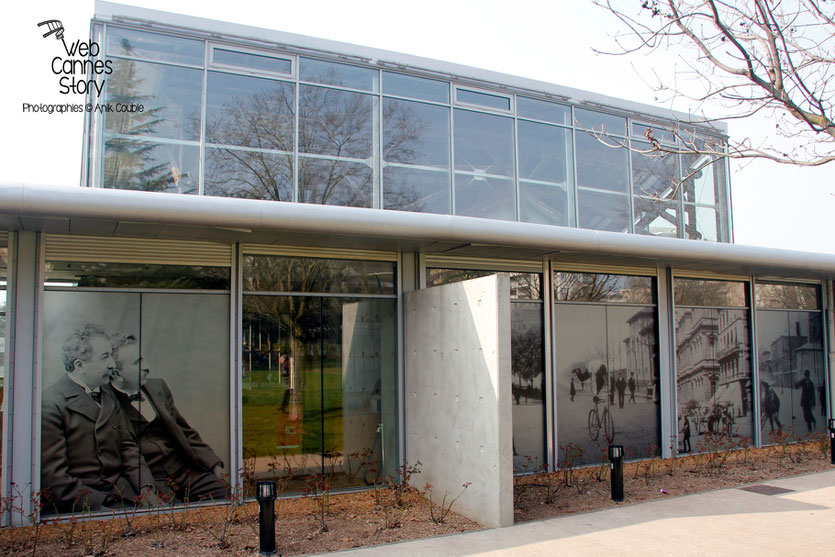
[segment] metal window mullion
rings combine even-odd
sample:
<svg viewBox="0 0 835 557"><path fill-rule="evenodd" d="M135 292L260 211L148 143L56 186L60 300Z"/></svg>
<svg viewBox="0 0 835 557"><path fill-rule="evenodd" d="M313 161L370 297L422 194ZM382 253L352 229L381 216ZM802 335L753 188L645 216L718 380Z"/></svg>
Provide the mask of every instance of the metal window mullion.
<svg viewBox="0 0 835 557"><path fill-rule="evenodd" d="M295 60L297 66L294 78L294 131L293 168L293 196L292 201L299 203L301 202L301 192L300 190L301 184L299 176L300 172L299 147L300 139L300 101L301 87L299 83L299 59L297 56Z"/></svg>
<svg viewBox="0 0 835 557"><path fill-rule="evenodd" d="M128 56L120 54L115 54L107 52L103 55L108 58L123 60L130 62L137 62L153 64L159 64L167 66L202 70L205 66L205 49L204 51L204 66L202 67L198 65L172 61Z"/></svg>
<svg viewBox="0 0 835 557"><path fill-rule="evenodd" d="M403 462L406 457L406 413L405 409L406 391L405 362L406 340L405 336L404 287L403 258L415 256L411 253L406 254L399 252L397 264L401 272L397 273L395 282L396 288L395 315L397 326L396 339L397 337L396 376L397 423L394 428L397 432L397 454L394 462ZM383 468L387 465L383 451L382 443L384 437L381 441L381 454L383 458ZM420 289L420 281L418 276L417 284L410 284L410 287Z"/></svg>
<svg viewBox="0 0 835 557"><path fill-rule="evenodd" d="M340 298L363 299L397 299L397 294L379 294L357 293L339 293L317 292L297 292L267 291L243 291L242 294L246 296L267 296L302 297Z"/></svg>
<svg viewBox="0 0 835 557"><path fill-rule="evenodd" d="M383 181L382 176L383 144L383 100L381 92L382 90L382 73L377 69L377 83L378 91L374 97L377 104L376 110L373 111L374 117L377 121L373 129L372 136L372 207L377 208L383 208Z"/></svg>
<svg viewBox="0 0 835 557"><path fill-rule="evenodd" d="M634 226L635 222L635 209L633 196L635 195L633 182L631 140L630 136L623 139L628 147L627 152L627 198L629 220L627 230L628 233L634 234L635 230ZM631 129L631 118L626 118L627 135Z"/></svg>
<svg viewBox="0 0 835 557"><path fill-rule="evenodd" d="M750 368L752 387L751 395L753 399L751 407L751 416L753 427L753 442L756 447L760 447L764 446L762 433L763 429L763 424L759 418L760 414L760 385L758 349L757 322L756 285L756 279L752 276L748 286L750 303L749 316L750 321L749 332L750 337L749 344L751 352L750 357Z"/></svg>
<svg viewBox="0 0 835 557"><path fill-rule="evenodd" d="M142 141L151 143L195 147L200 147L200 140L193 140L159 137L151 135L136 135L126 134L104 133L105 139L123 139L133 141Z"/></svg>
<svg viewBox="0 0 835 557"><path fill-rule="evenodd" d="M686 229L686 224L685 220L686 216L684 208L684 186L683 181L685 169L684 158L683 153L678 155L679 161L679 197L678 201L680 220L680 229L678 233L678 238L686 238L685 227Z"/></svg>
<svg viewBox="0 0 835 557"><path fill-rule="evenodd" d="M242 250L239 243L234 245L234 264L232 270L232 295L230 295L230 329L232 333L230 355L230 414L232 418L230 422L230 463L234 463L234 470L229 471L233 488L240 491L242 478L236 472L243 469L243 409L242 394L243 386L241 373L243 358L242 340L243 336L242 325L243 306L242 297L243 271Z"/></svg>
<svg viewBox="0 0 835 557"><path fill-rule="evenodd" d="M449 141L450 163L449 206L451 215L456 215L455 192L456 171L455 150L454 146L455 140L454 114L455 110L453 101L449 108ZM450 93L450 98L454 100L454 84L449 81Z"/></svg>
<svg viewBox="0 0 835 557"><path fill-rule="evenodd" d="M556 467L555 443L556 437L556 403L557 383L553 374L556 368L555 364L552 337L554 327L552 322L553 314L553 299L551 261L543 261L541 285L542 291L542 313L544 353L543 358L545 378L545 403L544 407L545 435L545 465L548 472L554 471Z"/></svg>
<svg viewBox="0 0 835 557"><path fill-rule="evenodd" d="M205 146L206 140L205 135L208 92L207 93L208 72L207 68L210 49L208 42L204 40L204 60L203 75L201 97L201 109L199 141L198 178L198 195L204 195L205 189Z"/></svg>
<svg viewBox="0 0 835 557"><path fill-rule="evenodd" d="M569 225L580 229L579 220L579 191L578 168L577 160L578 154L576 140L576 131L574 115L575 106L570 106L571 130L572 157L573 159L572 170L574 178L572 190L573 204L573 210L569 211Z"/></svg>
<svg viewBox="0 0 835 557"><path fill-rule="evenodd" d="M513 158L514 166L513 170L515 190L515 202L516 200L515 214L517 223L521 221L521 194L519 160L519 144L518 121L515 108L515 95L511 95L511 108L514 115L513 118Z"/></svg>
<svg viewBox="0 0 835 557"><path fill-rule="evenodd" d="M673 445L678 450L677 360L676 339L676 309L673 291L673 277L670 269L659 266L657 286L658 312L658 363L659 383L656 387L659 397L661 409L662 457L673 457ZM671 443L663 443L665 434Z"/></svg>
<svg viewBox="0 0 835 557"><path fill-rule="evenodd" d="M146 293L169 294L198 295L229 295L233 290L182 289L160 288L141 288L127 287L123 288L117 287L84 287L62 286L53 286L48 282L44 282L44 291L57 292L73 292L126 293Z"/></svg>

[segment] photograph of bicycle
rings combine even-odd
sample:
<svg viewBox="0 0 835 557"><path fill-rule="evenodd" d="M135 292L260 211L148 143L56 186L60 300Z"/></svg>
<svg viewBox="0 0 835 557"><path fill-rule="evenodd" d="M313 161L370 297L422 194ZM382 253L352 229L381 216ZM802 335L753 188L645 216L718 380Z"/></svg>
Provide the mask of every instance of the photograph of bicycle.
<svg viewBox="0 0 835 557"><path fill-rule="evenodd" d="M590 464L604 460L608 445L615 443L624 446L629 458L649 457L657 454L661 445L659 422L655 286L653 277L558 272L554 274L555 302L554 306L557 404L560 418L557 425L557 441L560 462L570 458L572 464Z"/></svg>

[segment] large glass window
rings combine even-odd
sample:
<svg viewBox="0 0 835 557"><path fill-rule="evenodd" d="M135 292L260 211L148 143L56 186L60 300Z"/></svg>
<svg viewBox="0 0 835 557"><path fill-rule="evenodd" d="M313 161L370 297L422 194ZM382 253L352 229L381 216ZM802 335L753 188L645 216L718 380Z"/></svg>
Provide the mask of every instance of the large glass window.
<svg viewBox="0 0 835 557"><path fill-rule="evenodd" d="M679 450L683 452L703 451L711 436L720 436L730 442L749 441L753 438L751 353L748 300L744 282L675 278L674 283L678 421Z"/></svg>
<svg viewBox="0 0 835 557"><path fill-rule="evenodd" d="M724 161L704 155L682 155L682 183L684 207L684 232L686 238L711 241L728 241L727 210L727 198L725 194L726 178ZM704 140L696 139L697 144L704 146Z"/></svg>
<svg viewBox="0 0 835 557"><path fill-rule="evenodd" d="M513 442L514 473L531 472L542 469L548 464L545 458L545 414L544 335L541 287L541 275L536 273L513 272L509 273L511 288L511 350ZM495 271L458 269L427 268L427 286L434 286L467 280L495 274Z"/></svg>
<svg viewBox="0 0 835 557"><path fill-rule="evenodd" d="M449 108L430 104L386 98L383 107L383 156L385 163L383 174L383 208L423 212L450 213L450 184L449 163L450 153Z"/></svg>
<svg viewBox="0 0 835 557"><path fill-rule="evenodd" d="M570 130L556 126L520 120L518 126L520 196L520 217L522 221L566 226L570 224L572 212L569 204L573 190L573 160Z"/></svg>
<svg viewBox="0 0 835 557"><path fill-rule="evenodd" d="M454 114L455 184L455 213L460 215L515 220L516 216L516 199L514 183L513 120L509 118L471 111L456 109Z"/></svg>
<svg viewBox="0 0 835 557"><path fill-rule="evenodd" d="M633 140L632 147L636 150L631 153L634 212L634 233L678 238L681 226L679 215L680 184L678 155L653 153L651 144Z"/></svg>
<svg viewBox="0 0 835 557"><path fill-rule="evenodd" d="M171 36L166 34L159 34L111 26L107 26L107 53L111 55L132 57L153 60L195 65L202 65L204 58L204 41Z"/></svg>
<svg viewBox="0 0 835 557"><path fill-rule="evenodd" d="M393 295L394 264L388 263L247 255L244 262L243 335L243 448L257 478L287 475L294 491L302 488L304 475L325 473L330 476L335 487L371 485L377 475L393 473L398 463L396 379L396 300Z"/></svg>
<svg viewBox="0 0 835 557"><path fill-rule="evenodd" d="M560 462L569 455L575 464L606 461L608 444L624 445L628 459L658 456L660 444L657 340L657 311L655 303L655 281L653 277L606 274L554 272L554 335L555 377L557 392L557 435Z"/></svg>
<svg viewBox="0 0 835 557"><path fill-rule="evenodd" d="M269 49L240 48L230 44L123 28L107 24L104 55L114 70L107 80L107 101L142 105L144 110L111 112L90 119L100 144L91 150L89 184L101 187L349 206L467 216L714 241L729 240L726 166L711 157L629 151L652 151L650 138L676 150L682 143L721 146L721 138L710 137L695 128L677 132L621 115L566 104L509 91L476 90L457 82L338 61L330 54L315 58Z"/></svg>
<svg viewBox="0 0 835 557"><path fill-rule="evenodd" d="M582 228L626 232L629 228L629 200L627 196L629 184L628 175L628 150L609 145L610 139L599 139L593 133L577 131L575 135L577 165L578 205L578 225Z"/></svg>
<svg viewBox="0 0 835 557"><path fill-rule="evenodd" d="M228 270L150 266L132 284L127 276L142 267L120 264L83 263L47 262L44 302L41 479L45 513L84 512L137 503L136 496L149 489L173 503L225 498L230 476L237 473L235 462L230 462L229 381L229 311Z"/></svg>
<svg viewBox="0 0 835 557"><path fill-rule="evenodd" d="M756 287L758 364L759 368L760 410L763 442L781 442L777 436L781 431L800 438L825 430L827 411L827 386L824 353L823 324L817 285L758 283Z"/></svg>

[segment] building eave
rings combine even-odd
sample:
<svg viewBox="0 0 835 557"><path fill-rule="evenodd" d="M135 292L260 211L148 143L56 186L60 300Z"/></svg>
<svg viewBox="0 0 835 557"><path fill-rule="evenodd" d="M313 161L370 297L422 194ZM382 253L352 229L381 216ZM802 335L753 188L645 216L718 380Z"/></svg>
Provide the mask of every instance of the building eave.
<svg viewBox="0 0 835 557"><path fill-rule="evenodd" d="M417 252L489 258L533 259L621 266L668 266L684 271L748 275L830 279L835 277L835 255L619 233L467 217L297 203L181 195L147 192L24 184L0 183L0 227L12 230L33 230L57 234L202 240L223 243L242 242L320 248L345 248Z"/></svg>

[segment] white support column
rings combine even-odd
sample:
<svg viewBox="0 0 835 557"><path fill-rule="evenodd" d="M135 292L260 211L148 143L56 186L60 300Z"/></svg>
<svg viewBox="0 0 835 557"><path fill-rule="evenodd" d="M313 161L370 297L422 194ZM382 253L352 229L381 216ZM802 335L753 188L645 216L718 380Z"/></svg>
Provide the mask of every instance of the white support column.
<svg viewBox="0 0 835 557"><path fill-rule="evenodd" d="M678 447L677 435L678 431L676 405L675 359L674 331L675 323L672 304L672 280L668 269L659 265L657 273L658 345L658 357L659 383L656 387L661 406L660 435L662 458L672 458L672 446Z"/></svg>
<svg viewBox="0 0 835 557"><path fill-rule="evenodd" d="M4 498L19 496L15 503L24 510L2 518L4 524L22 524L27 522L27 515L32 512L30 490L39 490L39 460L40 451L38 429L40 414L40 322L39 305L41 289L40 254L40 236L37 232L24 231L15 233L10 244L10 290L8 294L9 336L7 347L7 375L5 379L3 439L4 470L2 488Z"/></svg>

